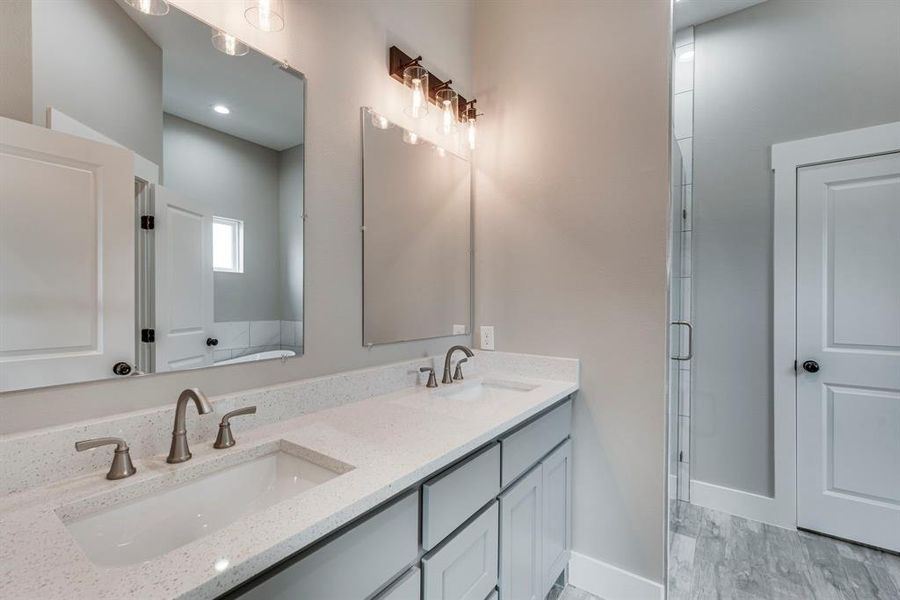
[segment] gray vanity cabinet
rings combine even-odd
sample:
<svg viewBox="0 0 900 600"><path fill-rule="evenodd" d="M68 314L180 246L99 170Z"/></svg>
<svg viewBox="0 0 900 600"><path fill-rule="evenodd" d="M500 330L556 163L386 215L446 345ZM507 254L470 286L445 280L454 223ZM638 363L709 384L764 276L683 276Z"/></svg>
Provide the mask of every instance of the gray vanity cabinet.
<svg viewBox="0 0 900 600"><path fill-rule="evenodd" d="M542 461L541 465L543 493L542 508L542 597L546 597L554 583L567 566L570 557L571 535L571 440L567 440Z"/></svg>
<svg viewBox="0 0 900 600"><path fill-rule="evenodd" d="M484 600L496 586L498 573L498 503L495 501L464 528L446 542L422 559L423 583L423 600Z"/></svg>
<svg viewBox="0 0 900 600"><path fill-rule="evenodd" d="M543 484L542 467L539 463L527 474L500 495L500 600L542 600L543 574L541 559L543 528L542 524Z"/></svg>
<svg viewBox="0 0 900 600"><path fill-rule="evenodd" d="M421 570L417 567L412 567L386 590L377 596L376 600L421 600Z"/></svg>
<svg viewBox="0 0 900 600"><path fill-rule="evenodd" d="M419 494L414 492L407 495L305 556L240 594L241 600L296 600L300 599L331 600L363 599L371 596L404 569L415 562L418 556Z"/></svg>

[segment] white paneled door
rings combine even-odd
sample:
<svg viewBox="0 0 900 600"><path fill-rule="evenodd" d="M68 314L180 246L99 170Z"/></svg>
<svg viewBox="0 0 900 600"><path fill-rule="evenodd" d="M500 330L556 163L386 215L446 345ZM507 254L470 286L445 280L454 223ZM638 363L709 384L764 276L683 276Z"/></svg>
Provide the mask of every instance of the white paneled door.
<svg viewBox="0 0 900 600"><path fill-rule="evenodd" d="M894 551L900 551L900 152L801 168L797 177L797 344L798 359L797 406L798 526Z"/></svg>
<svg viewBox="0 0 900 600"><path fill-rule="evenodd" d="M112 377L115 362L134 364L134 182L132 153L126 149L0 117L0 391Z"/></svg>
<svg viewBox="0 0 900 600"><path fill-rule="evenodd" d="M162 186L154 185L156 302L155 335L155 363L157 371L165 371L195 368L212 364L213 351L206 341L212 335L213 311L212 215L203 203L185 198Z"/></svg>

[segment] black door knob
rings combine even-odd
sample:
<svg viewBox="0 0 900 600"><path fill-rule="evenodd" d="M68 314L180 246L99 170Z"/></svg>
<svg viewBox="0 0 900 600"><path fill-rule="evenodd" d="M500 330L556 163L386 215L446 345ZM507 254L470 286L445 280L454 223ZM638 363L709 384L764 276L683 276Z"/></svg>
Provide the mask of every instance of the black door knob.
<svg viewBox="0 0 900 600"><path fill-rule="evenodd" d="M113 365L113 371L115 375L122 376L126 376L130 374L132 370L132 368L128 363L120 361Z"/></svg>
<svg viewBox="0 0 900 600"><path fill-rule="evenodd" d="M219 342L216 338L215 338L209 337L211 338L207 338L206 343L207 346L217 346Z"/></svg>
<svg viewBox="0 0 900 600"><path fill-rule="evenodd" d="M803 362L802 366L804 370L810 373L817 373L820 368L819 364L815 361L811 360L806 360L808 361Z"/></svg>

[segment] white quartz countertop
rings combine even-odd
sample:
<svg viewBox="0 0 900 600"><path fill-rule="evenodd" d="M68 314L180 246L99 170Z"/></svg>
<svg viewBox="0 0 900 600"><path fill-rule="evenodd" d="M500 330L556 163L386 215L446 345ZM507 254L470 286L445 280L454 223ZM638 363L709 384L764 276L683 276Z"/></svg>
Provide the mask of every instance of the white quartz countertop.
<svg viewBox="0 0 900 600"><path fill-rule="evenodd" d="M228 450L213 450L212 443L192 444L193 460L179 465L167 465L164 455L136 461L137 474L122 481L107 481L102 471L9 495L0 501L0 597L37 599L72 598L113 599L214 598L308 545L577 390L577 383L487 372L481 378L537 384L536 388L521 393L491 396L479 400L451 399L440 395L449 385L433 390L418 386L293 418L236 435L238 444ZM353 466L352 470L307 491L251 515L155 559L125 567L98 567L86 556L61 519L74 511L85 513L190 480L241 461L244 456L281 439Z"/></svg>

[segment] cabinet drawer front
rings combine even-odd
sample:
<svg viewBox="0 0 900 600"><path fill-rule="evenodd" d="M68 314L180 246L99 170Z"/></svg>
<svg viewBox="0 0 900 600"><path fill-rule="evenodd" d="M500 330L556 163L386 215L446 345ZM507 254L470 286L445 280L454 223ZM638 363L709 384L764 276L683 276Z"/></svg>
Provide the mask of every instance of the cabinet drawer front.
<svg viewBox="0 0 900 600"><path fill-rule="evenodd" d="M377 596L377 600L421 600L421 570L417 567L412 567L393 584L386 590Z"/></svg>
<svg viewBox="0 0 900 600"><path fill-rule="evenodd" d="M417 493L411 493L268 579L241 595L241 600L295 600L299 598L322 600L362 599L370 596L404 568L415 562L418 554L418 537L419 501Z"/></svg>
<svg viewBox="0 0 900 600"><path fill-rule="evenodd" d="M497 590L493 590L490 594L486 600L498 600L499 596Z"/></svg>
<svg viewBox="0 0 900 600"><path fill-rule="evenodd" d="M501 438L502 452L501 486L505 487L529 469L569 435L571 427L571 400L567 400L561 405L533 422L505 437Z"/></svg>
<svg viewBox="0 0 900 600"><path fill-rule="evenodd" d="M423 547L426 551L435 547L447 536L500 492L500 445L495 443L491 447L449 471L423 484L423 527L422 531Z"/></svg>
<svg viewBox="0 0 900 600"><path fill-rule="evenodd" d="M424 600L483 600L497 584L498 554L498 506L495 502L443 546L422 559Z"/></svg>

